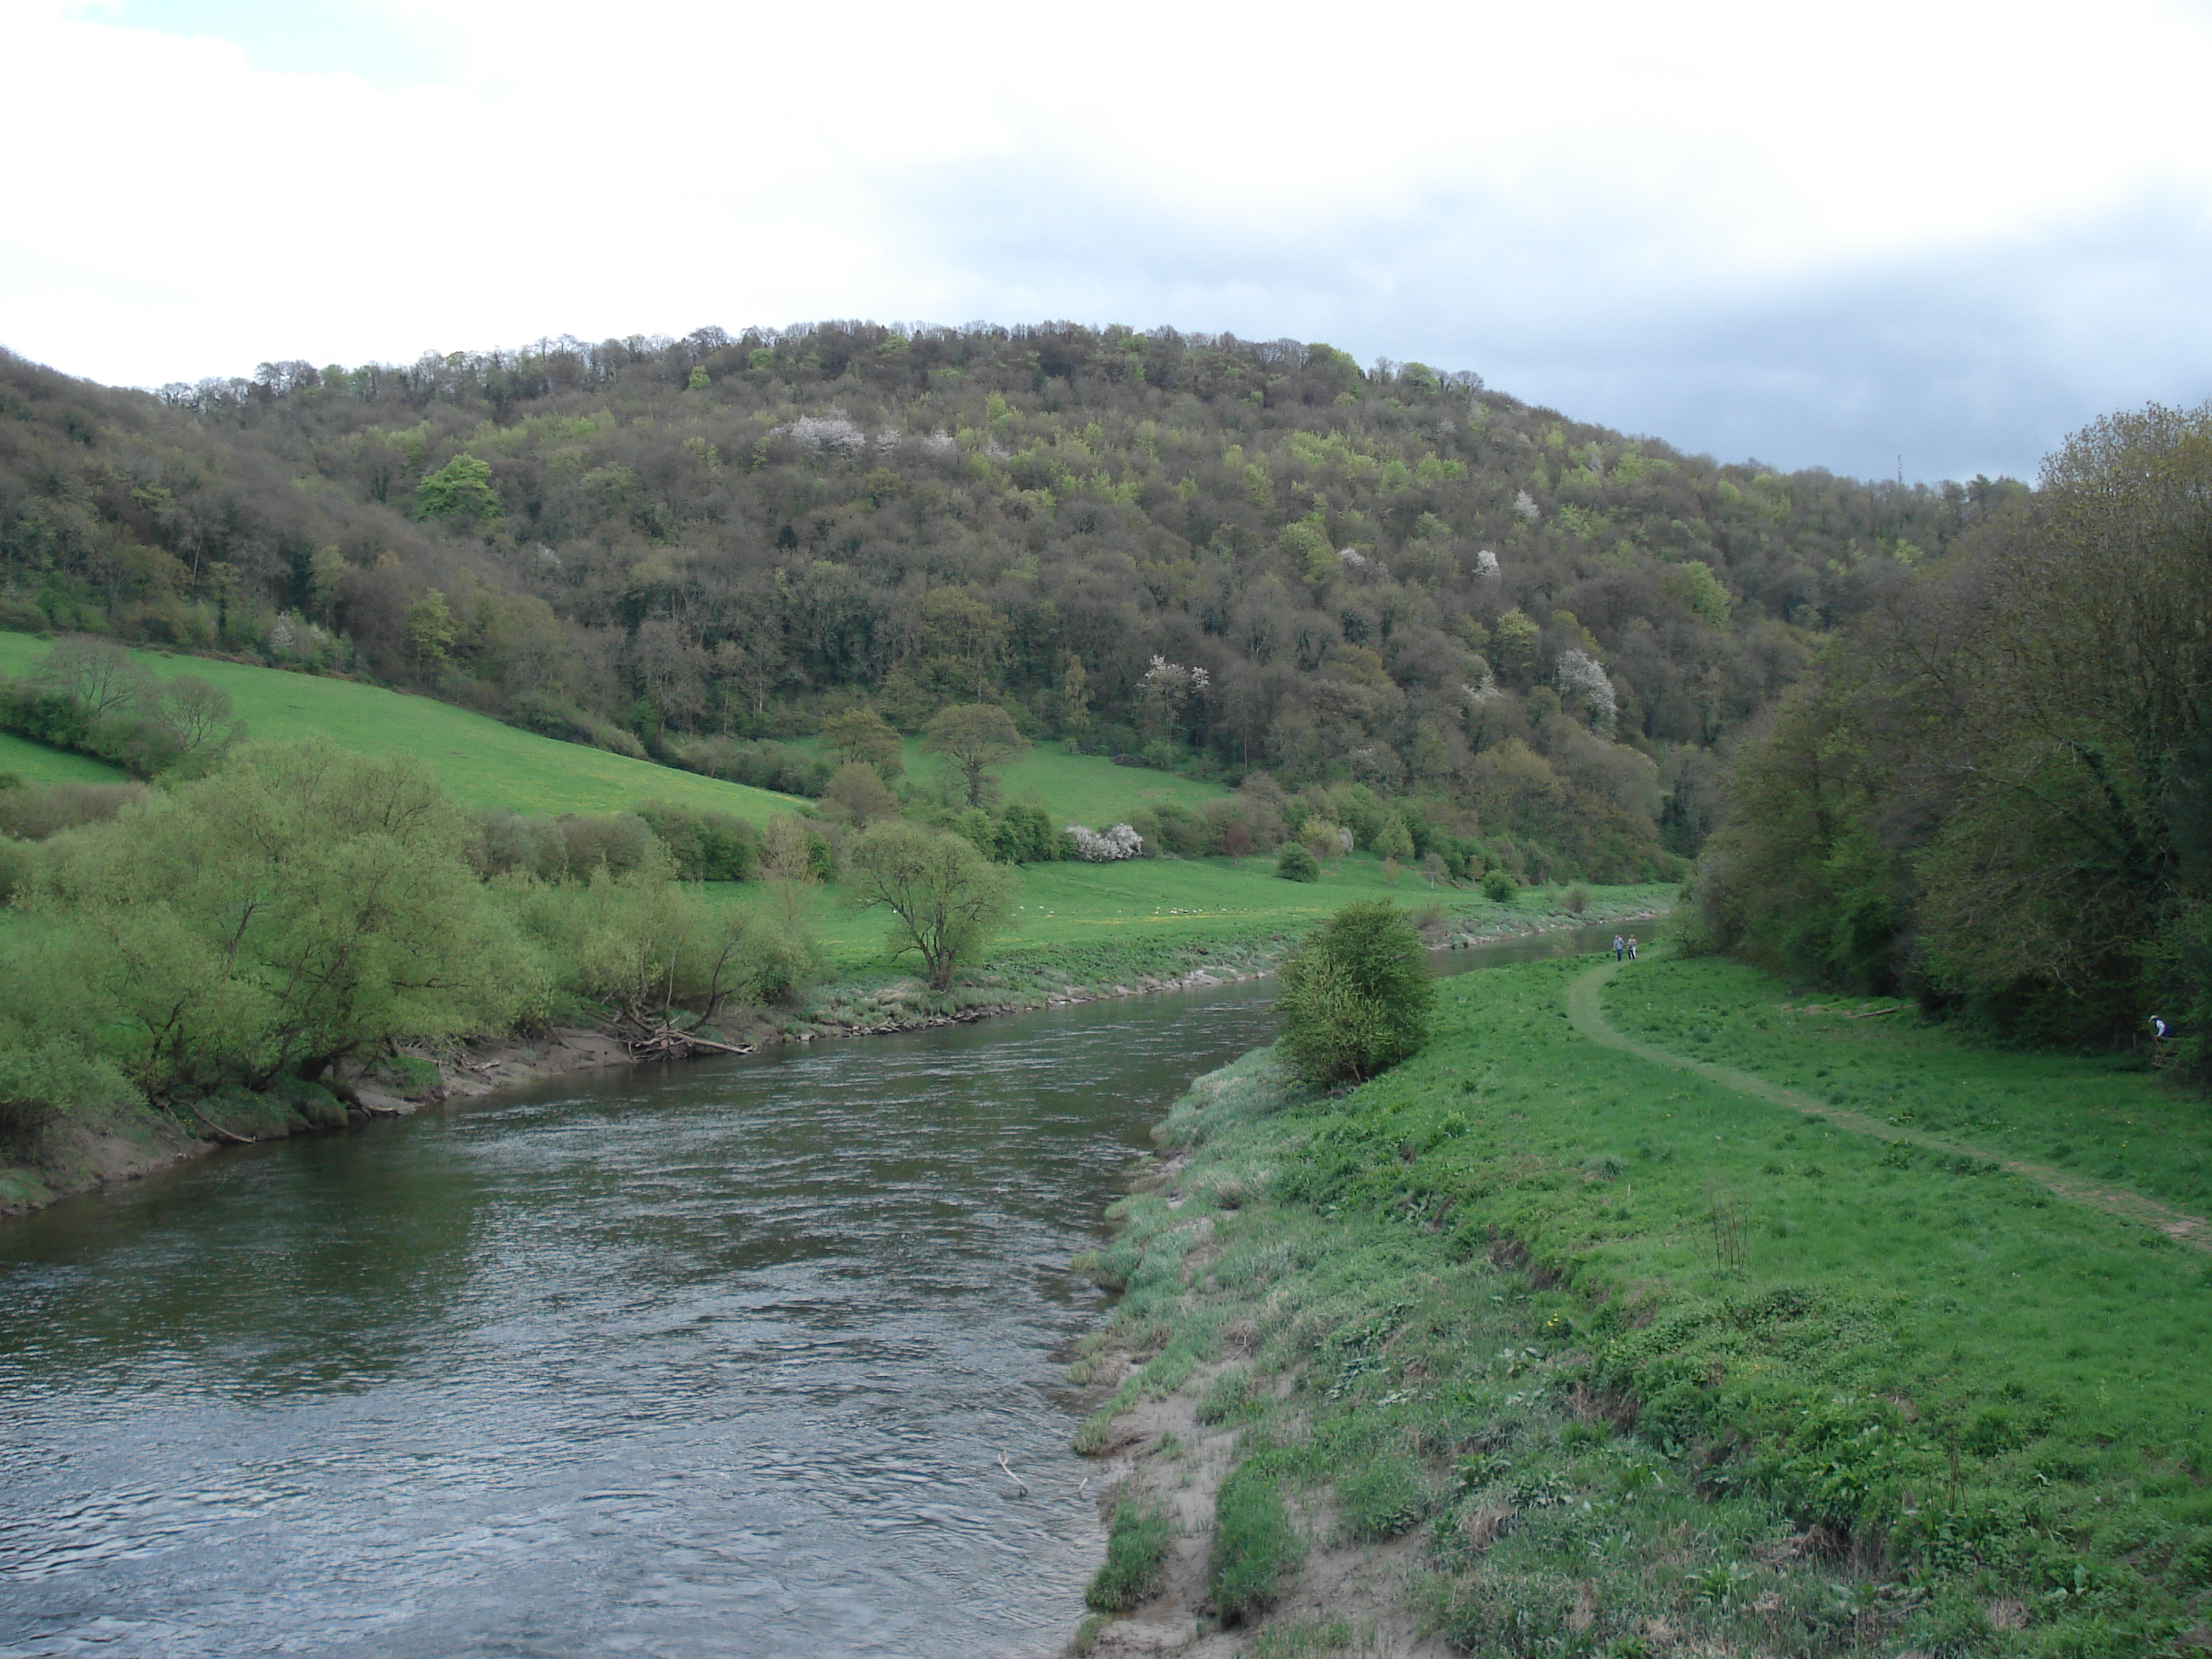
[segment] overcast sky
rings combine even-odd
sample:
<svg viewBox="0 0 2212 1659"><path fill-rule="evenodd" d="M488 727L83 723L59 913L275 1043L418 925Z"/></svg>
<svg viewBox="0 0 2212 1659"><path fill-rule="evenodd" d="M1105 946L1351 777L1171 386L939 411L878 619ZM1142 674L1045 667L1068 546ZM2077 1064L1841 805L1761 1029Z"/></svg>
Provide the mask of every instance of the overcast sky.
<svg viewBox="0 0 2212 1659"><path fill-rule="evenodd" d="M668 0L0 0L0 143L13 159L0 234L0 343L67 372L125 385L250 373L261 360L398 361L568 332L590 337L844 317L939 323L1070 319L1327 341L1356 354L1476 370L1501 391L1721 458L1927 479L2033 471L2065 434L2109 409L2212 397L2212 0L2104 0L2101 5L1865 0L1851 6L1401 3L1305 11L1180 0L1053 9L1003 0L767 7Z"/></svg>

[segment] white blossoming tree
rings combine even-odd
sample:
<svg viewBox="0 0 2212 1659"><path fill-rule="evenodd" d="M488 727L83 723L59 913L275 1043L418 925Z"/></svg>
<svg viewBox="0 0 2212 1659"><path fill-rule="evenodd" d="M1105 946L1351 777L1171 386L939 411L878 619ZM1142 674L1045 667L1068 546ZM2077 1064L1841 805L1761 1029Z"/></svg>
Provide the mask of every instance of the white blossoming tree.
<svg viewBox="0 0 2212 1659"><path fill-rule="evenodd" d="M1588 653L1571 647L1557 659L1555 678L1561 699L1571 707L1579 706L1592 728L1610 732L1617 718L1617 699L1612 683L1603 666Z"/></svg>
<svg viewBox="0 0 2212 1659"><path fill-rule="evenodd" d="M1101 834L1079 824L1068 824L1066 832L1074 842L1079 857L1089 862L1109 862L1140 857L1144 845L1143 838L1128 823L1120 822Z"/></svg>
<svg viewBox="0 0 2212 1659"><path fill-rule="evenodd" d="M1211 686L1210 673L1203 666L1176 665L1156 653L1141 683L1141 721L1148 738L1168 736L1190 705L1204 696Z"/></svg>

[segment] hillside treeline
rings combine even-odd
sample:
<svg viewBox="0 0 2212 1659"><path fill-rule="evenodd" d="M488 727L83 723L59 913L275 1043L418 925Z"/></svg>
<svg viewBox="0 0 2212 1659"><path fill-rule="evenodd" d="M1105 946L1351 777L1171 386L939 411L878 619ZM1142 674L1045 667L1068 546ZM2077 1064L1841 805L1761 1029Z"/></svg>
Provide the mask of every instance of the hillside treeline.
<svg viewBox="0 0 2212 1659"><path fill-rule="evenodd" d="M1587 873L1629 879L1698 844L1711 811L1711 746L1771 703L1822 636L1863 617L1899 574L1941 553L2018 487L1986 481L1931 490L1728 465L1576 422L1419 363L1363 368L1329 346L1067 325L918 330L831 325L427 357L409 367L266 363L253 378L128 393L0 361L0 623L215 649L416 685L556 735L678 757L701 744L789 737L860 698L910 732L950 702L1003 705L1024 731L1164 765L1427 797L1470 816L1463 828L1553 846L1572 823L1609 826L1567 860Z"/></svg>
<svg viewBox="0 0 2212 1659"><path fill-rule="evenodd" d="M2201 1080L2212 1066L2212 404L2185 412L2156 407L2100 420L2051 458L2039 490L1994 514L1940 562L1887 576L1858 623L1833 641L1742 754L1729 789L1729 819L1708 848L1698 879L1704 924L1715 943L1778 967L1879 993L1914 991L1932 1005L1969 1008L2025 1038L2083 1043L2151 1043Z"/></svg>

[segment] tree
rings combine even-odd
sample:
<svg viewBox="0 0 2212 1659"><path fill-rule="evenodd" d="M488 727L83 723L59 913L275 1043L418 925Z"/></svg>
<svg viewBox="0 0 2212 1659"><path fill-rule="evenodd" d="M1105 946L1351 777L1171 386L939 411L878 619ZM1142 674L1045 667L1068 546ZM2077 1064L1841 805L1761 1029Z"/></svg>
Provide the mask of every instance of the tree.
<svg viewBox="0 0 2212 1659"><path fill-rule="evenodd" d="M417 487L417 516L425 519L442 518L478 525L499 516L503 506L493 485L489 465L465 453L456 455L442 467L425 476Z"/></svg>
<svg viewBox="0 0 2212 1659"><path fill-rule="evenodd" d="M1059 683L1058 694L1061 726L1072 739L1079 740L1091 723L1087 676L1080 658L1070 654Z"/></svg>
<svg viewBox="0 0 2212 1659"><path fill-rule="evenodd" d="M820 732L821 748L840 763L863 763L872 768L881 781L896 780L904 769L900 734L872 706L859 704L823 719Z"/></svg>
<svg viewBox="0 0 2212 1659"><path fill-rule="evenodd" d="M434 669L444 662L459 635L459 627L442 591L429 588L409 605L406 614L406 631L410 654L421 672Z"/></svg>
<svg viewBox="0 0 2212 1659"><path fill-rule="evenodd" d="M1290 954L1280 970L1281 994L1276 1006L1285 1022L1279 1046L1287 1064L1301 1079L1318 1088L1371 1077L1418 1052L1427 1039L1436 994L1419 935L1406 914L1385 899L1346 904Z"/></svg>
<svg viewBox="0 0 2212 1659"><path fill-rule="evenodd" d="M895 820L874 824L854 842L848 856L861 909L886 909L892 918L888 941L894 957L911 951L920 957L931 989L948 989L957 965L1012 921L1018 884L1011 872L989 863L963 837Z"/></svg>
<svg viewBox="0 0 2212 1659"><path fill-rule="evenodd" d="M234 718L229 696L219 687L195 677L179 675L169 680L160 699L158 719L177 746L176 770L191 775L210 769L243 734L244 723Z"/></svg>
<svg viewBox="0 0 2212 1659"><path fill-rule="evenodd" d="M706 704L706 673L710 659L686 628L672 617L654 617L642 621L631 639L626 653L634 680L655 712L656 738L665 734L671 716L696 716Z"/></svg>
<svg viewBox="0 0 2212 1659"><path fill-rule="evenodd" d="M965 689L971 686L979 704L986 696L1006 646L1011 630L1006 619L981 600L960 589L942 587L932 590L921 602L920 621L924 633L923 663L939 678Z"/></svg>
<svg viewBox="0 0 2212 1659"><path fill-rule="evenodd" d="M898 802L870 763L855 760L841 766L831 777L819 800L824 812L863 830L875 822L898 816Z"/></svg>
<svg viewBox="0 0 2212 1659"><path fill-rule="evenodd" d="M924 747L941 757L962 781L968 806L985 805L989 769L1004 765L1030 747L1004 709L990 703L949 706L932 719L925 731Z"/></svg>
<svg viewBox="0 0 2212 1659"><path fill-rule="evenodd" d="M1283 878L1304 883L1318 882L1321 875L1320 866L1314 854L1303 842L1293 839L1283 842L1277 866L1277 874Z"/></svg>
<svg viewBox="0 0 2212 1659"><path fill-rule="evenodd" d="M795 938L804 934L803 922L810 902L821 880L815 857L817 836L798 816L787 814L771 819L763 835L762 869L777 895L786 933Z"/></svg>
<svg viewBox="0 0 2212 1659"><path fill-rule="evenodd" d="M152 674L116 643L85 635L68 635L57 641L40 661L31 678L40 690L70 699L91 729L133 713L155 690Z"/></svg>
<svg viewBox="0 0 2212 1659"><path fill-rule="evenodd" d="M535 892L525 908L542 936L548 937L570 988L610 1005L634 1025L647 1030L675 1020L678 1001L689 1000L698 1007L695 1024L711 1019L726 998L756 976L760 944L753 915L742 906L709 908L695 890L677 880L664 854L631 870L596 869L586 882Z"/></svg>
<svg viewBox="0 0 2212 1659"><path fill-rule="evenodd" d="M1162 654L1153 653L1148 672L1144 677L1139 702L1140 726L1149 738L1171 738L1185 707L1210 690L1211 678L1206 668L1170 663Z"/></svg>

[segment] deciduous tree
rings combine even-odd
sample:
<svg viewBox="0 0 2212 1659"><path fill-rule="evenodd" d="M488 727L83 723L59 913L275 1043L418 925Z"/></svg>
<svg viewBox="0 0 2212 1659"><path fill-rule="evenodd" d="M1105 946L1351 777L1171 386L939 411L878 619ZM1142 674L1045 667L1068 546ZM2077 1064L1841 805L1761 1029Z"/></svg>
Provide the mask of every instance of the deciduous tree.
<svg viewBox="0 0 2212 1659"><path fill-rule="evenodd" d="M932 719L925 731L924 746L941 757L960 781L968 806L982 806L994 783L988 774L1027 750L1029 746L1004 709L992 703L948 706Z"/></svg>
<svg viewBox="0 0 2212 1659"><path fill-rule="evenodd" d="M853 880L862 908L882 908L890 915L890 944L894 956L912 952L920 958L932 989L948 989L957 968L993 935L1012 923L1018 882L1010 871L987 861L964 837L896 821L875 824L855 841L848 853Z"/></svg>

